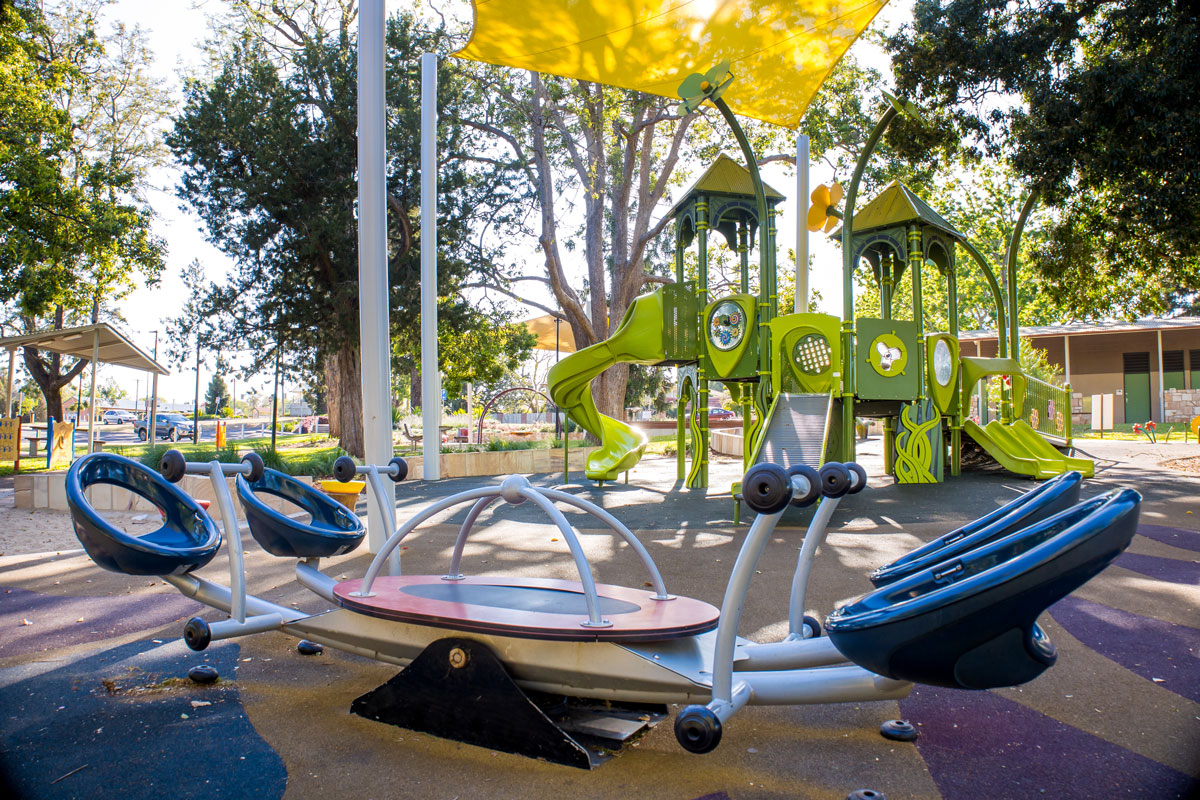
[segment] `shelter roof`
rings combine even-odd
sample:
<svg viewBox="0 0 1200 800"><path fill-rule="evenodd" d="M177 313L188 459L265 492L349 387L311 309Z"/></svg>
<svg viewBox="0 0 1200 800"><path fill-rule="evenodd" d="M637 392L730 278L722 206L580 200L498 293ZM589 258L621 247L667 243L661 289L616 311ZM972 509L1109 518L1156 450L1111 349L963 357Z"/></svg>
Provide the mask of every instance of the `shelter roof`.
<svg viewBox="0 0 1200 800"><path fill-rule="evenodd" d="M674 98L681 82L691 73L703 73L728 58L735 79L722 96L735 113L789 127L796 127L807 107L844 54L888 0L706 0L680 3L675 0L607 0L601 3L584 0L473 0L474 25L470 41L455 56L614 86Z"/></svg>
<svg viewBox="0 0 1200 800"><path fill-rule="evenodd" d="M1028 326L1021 326L1018 333L1022 337L1067 336L1200 329L1200 317L1176 317L1167 319L1154 318L1131 321L1119 320L1112 320L1054 325ZM996 338L996 330L961 331L959 337L960 341L987 340Z"/></svg>
<svg viewBox="0 0 1200 800"><path fill-rule="evenodd" d="M96 337L99 343L98 362L119 365L142 371L155 372L162 375L170 375L169 371L136 345L121 331L108 323L99 323L90 325L59 329L52 329L16 336L0 337L0 348L12 350L27 346L41 350L91 360Z"/></svg>
<svg viewBox="0 0 1200 800"><path fill-rule="evenodd" d="M556 331L555 315L547 314L525 321L526 328L537 337L537 343L533 346L537 349L570 353L577 350L571 325L564 320L559 323Z"/></svg>
<svg viewBox="0 0 1200 800"><path fill-rule="evenodd" d="M878 229L915 222L931 226L959 240L966 241L965 236L901 182L893 181L868 203L855 213L853 223L853 233L857 235ZM832 239L841 236L841 226L831 234Z"/></svg>

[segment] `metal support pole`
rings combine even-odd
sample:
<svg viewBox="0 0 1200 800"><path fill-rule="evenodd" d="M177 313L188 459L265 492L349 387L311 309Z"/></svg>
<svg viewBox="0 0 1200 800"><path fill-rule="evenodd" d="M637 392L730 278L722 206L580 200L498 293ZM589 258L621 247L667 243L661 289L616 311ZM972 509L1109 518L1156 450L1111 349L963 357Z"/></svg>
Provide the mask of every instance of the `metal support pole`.
<svg viewBox="0 0 1200 800"><path fill-rule="evenodd" d="M1157 330L1157 352L1159 400L1159 422L1165 422L1165 395L1163 369L1163 359L1162 330Z"/></svg>
<svg viewBox="0 0 1200 800"><path fill-rule="evenodd" d="M437 336L437 223L436 217L437 183L437 56L427 52L421 56L421 255L421 347L423 442L423 476L427 481L440 479L440 420L441 404Z"/></svg>
<svg viewBox="0 0 1200 800"><path fill-rule="evenodd" d="M390 369L386 210L386 191L385 0L362 0L359 9L358 46L358 215L360 337L363 414L364 455L368 463L386 463L393 455L389 401ZM368 509L368 547L374 553L382 545L386 527L376 510ZM387 487L387 504L394 504L394 489Z"/></svg>
<svg viewBox="0 0 1200 800"><path fill-rule="evenodd" d="M801 133L797 138L797 174L796 227L797 232L794 313L802 313L808 310L809 233L807 229L807 210L810 191L809 184L809 161L810 157L809 136Z"/></svg>

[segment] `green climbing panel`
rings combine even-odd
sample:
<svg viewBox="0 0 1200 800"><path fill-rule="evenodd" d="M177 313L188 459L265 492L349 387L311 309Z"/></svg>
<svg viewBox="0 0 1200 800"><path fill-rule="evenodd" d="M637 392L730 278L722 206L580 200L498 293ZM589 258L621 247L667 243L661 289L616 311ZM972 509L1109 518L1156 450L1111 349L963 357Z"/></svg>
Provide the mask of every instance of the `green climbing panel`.
<svg viewBox="0 0 1200 800"><path fill-rule="evenodd" d="M895 436L894 473L898 484L938 483L943 480L945 450L942 433L942 417L932 399L926 398L903 406Z"/></svg>
<svg viewBox="0 0 1200 800"><path fill-rule="evenodd" d="M856 394L860 399L875 400L916 400L920 392L921 378L917 323L912 321L859 318L856 322L855 374Z"/></svg>

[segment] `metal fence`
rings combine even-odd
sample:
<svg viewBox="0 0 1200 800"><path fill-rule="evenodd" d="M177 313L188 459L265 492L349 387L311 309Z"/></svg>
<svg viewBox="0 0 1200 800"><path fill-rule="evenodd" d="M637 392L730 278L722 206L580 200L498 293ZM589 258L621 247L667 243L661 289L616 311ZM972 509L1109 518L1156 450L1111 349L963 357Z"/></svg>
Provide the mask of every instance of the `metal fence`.
<svg viewBox="0 0 1200 800"><path fill-rule="evenodd" d="M1057 438L1069 444L1071 437L1071 409L1069 385L1059 386L1026 375L1026 389L1022 414L1024 420L1034 429L1046 436Z"/></svg>

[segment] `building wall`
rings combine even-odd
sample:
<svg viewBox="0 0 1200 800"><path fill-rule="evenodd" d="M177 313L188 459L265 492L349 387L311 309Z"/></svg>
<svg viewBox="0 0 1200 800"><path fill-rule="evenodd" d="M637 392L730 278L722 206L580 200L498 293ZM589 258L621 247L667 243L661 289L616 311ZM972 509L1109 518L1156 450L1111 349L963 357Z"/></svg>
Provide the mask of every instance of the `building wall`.
<svg viewBox="0 0 1200 800"><path fill-rule="evenodd" d="M1075 422L1086 422L1090 417L1091 395L1105 393L1114 394L1114 424L1141 422L1145 420L1125 419L1124 372L1124 353L1149 353L1150 363L1149 379L1151 418L1158 422L1175 421L1183 404L1190 401L1190 397L1169 400L1165 421L1162 405L1161 378L1159 367L1158 331L1123 331L1111 333L1071 335L1069 346L1069 375L1063 335L1031 337L1034 346L1047 351L1047 361L1059 366L1068 377L1073 391L1083 396L1082 406L1075 409ZM1200 327L1187 330L1167 330L1162 332L1162 347L1163 351L1180 350L1184 351L1185 389L1200 390L1200 370L1191 370L1191 351L1197 351L1200 361ZM998 347L995 339L960 342L960 353L974 357L977 345L981 357L995 357Z"/></svg>

